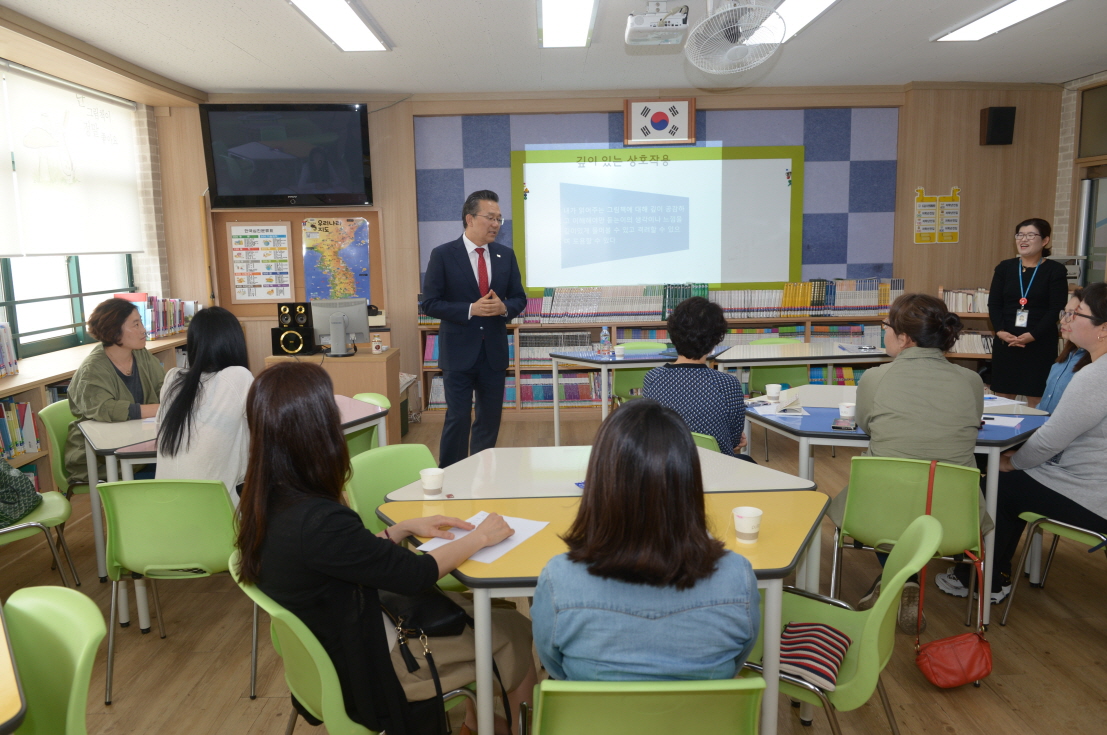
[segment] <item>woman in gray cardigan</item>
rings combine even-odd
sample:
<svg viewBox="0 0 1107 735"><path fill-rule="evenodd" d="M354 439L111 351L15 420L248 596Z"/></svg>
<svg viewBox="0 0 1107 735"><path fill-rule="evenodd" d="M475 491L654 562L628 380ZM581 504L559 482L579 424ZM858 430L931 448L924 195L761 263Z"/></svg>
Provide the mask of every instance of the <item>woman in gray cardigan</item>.
<svg viewBox="0 0 1107 735"><path fill-rule="evenodd" d="M1025 525L1018 515L1027 511L1102 533L1107 533L1107 413L1107 360L1100 359L1107 351L1107 283L1095 283L1083 289L1083 298L1073 315L1065 317L1072 342L1089 353L1092 363L1075 374L1049 420L1017 451L1006 452L1001 459L998 493L992 598L993 605L1003 599L1010 592L1011 561ZM937 584L945 591L962 597L967 595L967 577L958 569L937 577Z"/></svg>

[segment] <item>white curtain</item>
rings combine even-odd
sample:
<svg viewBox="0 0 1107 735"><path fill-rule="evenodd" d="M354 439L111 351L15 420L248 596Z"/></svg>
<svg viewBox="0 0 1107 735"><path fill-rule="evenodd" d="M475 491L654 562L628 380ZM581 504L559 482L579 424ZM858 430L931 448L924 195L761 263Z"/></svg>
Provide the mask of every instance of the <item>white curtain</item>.
<svg viewBox="0 0 1107 735"><path fill-rule="evenodd" d="M23 254L20 239L17 235L18 223L15 194L14 174L11 169L10 158L7 154L10 150L9 143L11 139L8 121L8 106L4 86L0 81L0 257ZM0 78L6 71L7 63L0 59Z"/></svg>
<svg viewBox="0 0 1107 735"><path fill-rule="evenodd" d="M0 130L7 128L6 140L15 164L15 192L6 191L7 175L0 176L0 200L14 201L15 223L9 206L0 205L0 255L75 255L97 253L138 253L143 251L143 238L136 140L135 104L84 88L11 64L0 66L6 96Z"/></svg>

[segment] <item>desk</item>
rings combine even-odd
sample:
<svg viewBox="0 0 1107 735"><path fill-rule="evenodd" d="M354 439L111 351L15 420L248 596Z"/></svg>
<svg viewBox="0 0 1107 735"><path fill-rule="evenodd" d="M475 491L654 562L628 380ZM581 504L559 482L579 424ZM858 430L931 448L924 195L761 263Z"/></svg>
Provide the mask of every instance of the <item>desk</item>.
<svg viewBox="0 0 1107 735"><path fill-rule="evenodd" d="M817 445L868 447L870 437L859 429L853 432L835 431L830 428L832 420L838 417L838 409L822 408L806 408L810 416L764 416L749 410L746 415L747 421L799 441L799 476L811 479L813 475L812 447ZM986 507L989 514L995 519L998 490L999 462L1001 452L1023 442L1050 417L1040 415L1026 415L1017 427L1004 427L988 425L979 431L975 449L975 453L988 455L985 489ZM984 589L990 590L993 566L994 531L985 535L986 555ZM984 624L989 623L991 606L985 607Z"/></svg>
<svg viewBox="0 0 1107 735"><path fill-rule="evenodd" d="M848 346L835 342L798 342L790 343L759 345L740 345L732 347L712 359L721 366L739 366L743 367L762 366L826 365L846 365L889 362L893 359L880 348L872 352L858 353L847 351Z"/></svg>
<svg viewBox="0 0 1107 735"><path fill-rule="evenodd" d="M523 448L491 448L470 456L446 468L444 478L443 499L473 499L539 497L577 497L583 491L575 484L584 480L592 446L563 446ZM698 447L705 492L814 490L815 482ZM386 501L424 501L421 483L417 481L387 494Z"/></svg>
<svg viewBox="0 0 1107 735"><path fill-rule="evenodd" d="M623 357L617 357L613 355L600 355L593 351L576 351L572 352L550 352L552 368L554 424L554 446L560 446L559 367L560 362L601 368L601 420L606 419L609 411L610 396L609 387L609 370L620 368L653 368L675 361L677 356L655 352L640 352L632 351ZM727 348L717 347L712 354L722 353Z"/></svg>
<svg viewBox="0 0 1107 735"><path fill-rule="evenodd" d="M2 610L0 610L0 630L3 634L3 652L0 652L0 735L6 735L15 731L21 724L26 713L26 704L16 669L14 657L3 616Z"/></svg>
<svg viewBox="0 0 1107 735"><path fill-rule="evenodd" d="M780 492L716 493L704 496L709 527L715 537L723 540L729 548L750 560L765 596L763 629L765 693L762 708L761 733L775 735L777 723L778 685L783 578L794 570L805 550L818 548L817 530L830 498L814 491L784 491ZM478 721L479 732L492 732L493 694L491 643L491 598L496 597L532 597L538 576L550 558L567 550L560 537L575 519L579 500L575 497L391 502L383 505L376 512L387 524L440 512L465 519L482 510L550 522L543 530L491 565L467 560L452 574L473 590L475 647ZM761 507L764 511L759 543L749 545L736 543L730 510L739 504Z"/></svg>

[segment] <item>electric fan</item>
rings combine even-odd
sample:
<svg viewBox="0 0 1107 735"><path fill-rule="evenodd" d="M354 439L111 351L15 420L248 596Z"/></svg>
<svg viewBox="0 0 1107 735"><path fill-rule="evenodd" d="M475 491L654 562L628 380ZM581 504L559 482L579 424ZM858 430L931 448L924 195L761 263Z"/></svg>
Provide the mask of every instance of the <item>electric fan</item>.
<svg viewBox="0 0 1107 735"><path fill-rule="evenodd" d="M689 32L685 48L685 55L692 64L704 72L712 74L728 74L748 70L766 61L779 48L785 33L785 25L782 17L771 8L759 4L754 0L725 0L717 7L709 0L708 15Z"/></svg>

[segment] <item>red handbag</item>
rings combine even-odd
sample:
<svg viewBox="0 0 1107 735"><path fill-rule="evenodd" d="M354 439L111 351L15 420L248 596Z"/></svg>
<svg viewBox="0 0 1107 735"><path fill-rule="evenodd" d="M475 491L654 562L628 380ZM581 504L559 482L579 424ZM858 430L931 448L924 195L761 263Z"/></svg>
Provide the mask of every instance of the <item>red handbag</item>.
<svg viewBox="0 0 1107 735"><path fill-rule="evenodd" d="M982 589L979 595L980 604L978 621L981 627L976 631L933 641L920 645L921 626L925 586L925 565L920 571L920 587L916 644L916 664L929 681L940 688L954 688L971 682L980 687L980 681L991 673L992 661L990 644L984 636L983 623L984 602L986 594ZM926 514L931 515L933 485L937 461L931 461L926 508ZM966 549L966 554L973 562L977 570L978 586L982 587L984 577L982 560Z"/></svg>

